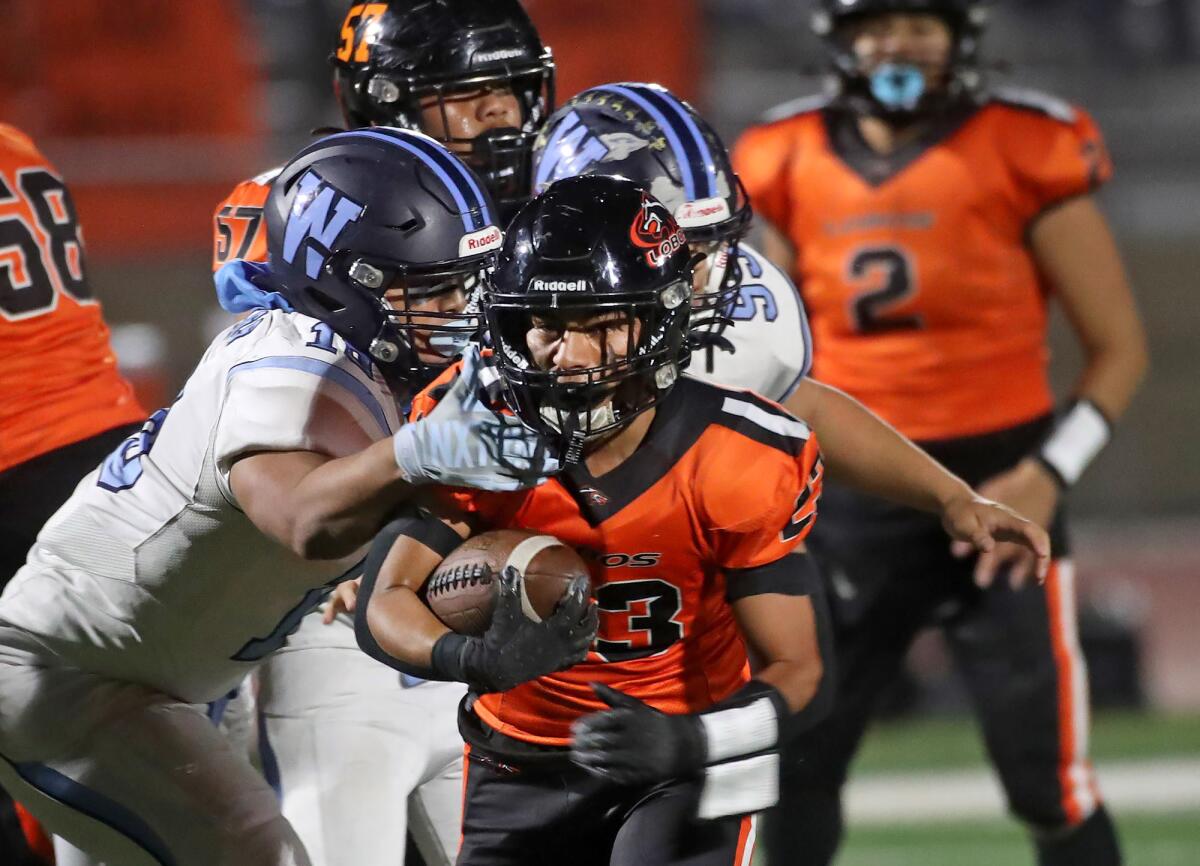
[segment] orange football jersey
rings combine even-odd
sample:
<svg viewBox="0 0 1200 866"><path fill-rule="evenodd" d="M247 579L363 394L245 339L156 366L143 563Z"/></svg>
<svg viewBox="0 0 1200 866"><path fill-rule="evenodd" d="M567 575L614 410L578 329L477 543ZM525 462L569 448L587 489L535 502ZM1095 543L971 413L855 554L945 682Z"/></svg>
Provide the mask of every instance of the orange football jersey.
<svg viewBox="0 0 1200 866"><path fill-rule="evenodd" d="M931 441L1005 429L1051 410L1052 398L1046 375L1046 285L1027 244L1027 233L1037 217L1060 202L1088 193L1111 176L1111 166L1097 128L1085 113L1048 96L1001 91L982 107L937 121L923 139L882 158L867 147L852 115L810 102L782 118L746 131L733 158L757 211L791 240L798 255L793 272L810 318L815 353L812 377L851 393L911 438Z"/></svg>
<svg viewBox="0 0 1200 866"><path fill-rule="evenodd" d="M823 473L817 443L807 427L780 407L750 392L721 388L684 377L659 407L643 443L626 462L598 479L580 465L534 489L512 494L445 488L445 496L455 508L475 515L480 529L518 528L552 535L578 550L589 563L600 620L597 642L585 663L501 693L484 695L473 704L475 713L494 730L527 742L561 746L569 743L571 722L604 708L589 684L602 681L671 714L700 711L733 694L750 679L746 651L726 596L726 587L739 579L739 572L775 562L799 547L814 521ZM434 404L429 392L448 380L444 377L416 398L414 415L423 414Z"/></svg>
<svg viewBox="0 0 1200 866"><path fill-rule="evenodd" d="M129 383L119 374L100 307L88 285L83 241L72 199L60 176L26 135L10 126L0 125L0 344L0 471L48 452L146 417Z"/></svg>
<svg viewBox="0 0 1200 866"><path fill-rule="evenodd" d="M271 188L271 184L282 168L277 167L237 185L226 199L219 204L214 214L214 245L212 267L214 272L230 260L237 259L259 262L266 262L268 255L266 228L263 209Z"/></svg>

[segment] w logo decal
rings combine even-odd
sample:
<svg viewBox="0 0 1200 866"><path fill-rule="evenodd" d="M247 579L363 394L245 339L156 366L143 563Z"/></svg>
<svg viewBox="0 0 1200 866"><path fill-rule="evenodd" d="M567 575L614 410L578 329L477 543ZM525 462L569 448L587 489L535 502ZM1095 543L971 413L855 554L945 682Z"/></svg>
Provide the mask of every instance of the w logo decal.
<svg viewBox="0 0 1200 866"><path fill-rule="evenodd" d="M305 272L310 279L317 279L322 264L331 252L336 241L349 223L357 220L361 216L364 206L350 199L310 169L299 181L295 198L286 226L283 248L283 260L290 265L294 262L301 246L305 247Z"/></svg>

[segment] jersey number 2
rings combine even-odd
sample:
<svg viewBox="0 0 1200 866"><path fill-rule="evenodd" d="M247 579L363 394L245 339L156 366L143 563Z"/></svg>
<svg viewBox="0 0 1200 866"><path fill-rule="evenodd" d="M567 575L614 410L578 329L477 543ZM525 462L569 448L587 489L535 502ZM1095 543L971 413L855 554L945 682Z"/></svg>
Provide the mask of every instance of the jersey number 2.
<svg viewBox="0 0 1200 866"><path fill-rule="evenodd" d="M85 276L84 252L73 201L62 181L45 169L23 169L17 172L17 189L34 216L38 233L24 215L12 215L0 219L0 313L13 320L35 316L54 308L56 285L77 301L88 301L93 297ZM4 175L0 174L0 205L17 201L17 193Z"/></svg>
<svg viewBox="0 0 1200 866"><path fill-rule="evenodd" d="M912 330L923 328L922 316L915 314L902 315L891 312L896 307L916 295L917 289L913 264L908 252L896 247L871 247L858 250L851 258L847 270L847 278L854 286L870 280L872 287L855 295L850 302L850 312L855 330L865 335L901 330Z"/></svg>

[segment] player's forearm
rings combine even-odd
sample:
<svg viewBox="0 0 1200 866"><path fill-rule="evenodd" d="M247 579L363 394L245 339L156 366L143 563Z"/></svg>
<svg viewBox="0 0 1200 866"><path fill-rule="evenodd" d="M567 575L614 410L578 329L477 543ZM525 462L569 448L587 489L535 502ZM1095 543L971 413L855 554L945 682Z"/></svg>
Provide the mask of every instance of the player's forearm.
<svg viewBox="0 0 1200 866"><path fill-rule="evenodd" d="M1085 368L1081 374L1074 392L1076 398L1089 400L1096 404L1110 422L1115 422L1122 416L1145 377L1150 362L1145 342L1140 333L1120 342L1091 349Z"/></svg>
<svg viewBox="0 0 1200 866"><path fill-rule="evenodd" d="M755 672L754 678L776 688L784 698L791 713L798 713L807 707L819 690L824 672L824 667L819 656L815 655L811 658L800 661L789 661L785 660L772 662Z"/></svg>
<svg viewBox="0 0 1200 866"><path fill-rule="evenodd" d="M784 406L812 426L820 443L825 466L831 477L864 492L918 509L940 514L949 502L972 495L967 485L860 403L839 390L806 377Z"/></svg>
<svg viewBox="0 0 1200 866"><path fill-rule="evenodd" d="M360 646L373 657L399 668L426 673L432 666L433 646L449 631L420 599L417 592L444 556L406 533L405 519L391 523L376 539L368 555L356 615L356 630Z"/></svg>
<svg viewBox="0 0 1200 866"><path fill-rule="evenodd" d="M404 479L394 459L391 439L377 442L359 453L324 463L304 477L289 496L287 508L293 515L290 537L292 548L303 557L311 559L329 559L346 555L367 543L392 514L412 496L416 488Z"/></svg>
<svg viewBox="0 0 1200 866"><path fill-rule="evenodd" d="M398 587L376 592L370 599L365 612L366 624L380 649L392 658L406 665L427 669L431 667L433 646L450 630L437 619L415 593L406 587Z"/></svg>
<svg viewBox="0 0 1200 866"><path fill-rule="evenodd" d="M831 618L827 602L819 586L814 586L810 595L763 594L743 597L733 603L733 611L754 663L753 678L776 689L783 698L790 716L786 721L789 730L810 725L827 713L834 679Z"/></svg>

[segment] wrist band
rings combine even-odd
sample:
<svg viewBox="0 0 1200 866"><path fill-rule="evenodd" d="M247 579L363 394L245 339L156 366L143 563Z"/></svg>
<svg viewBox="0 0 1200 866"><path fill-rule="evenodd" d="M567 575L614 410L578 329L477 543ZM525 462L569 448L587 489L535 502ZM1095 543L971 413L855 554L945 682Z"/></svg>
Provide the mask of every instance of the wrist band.
<svg viewBox="0 0 1200 866"><path fill-rule="evenodd" d="M1111 423L1091 400L1081 399L1072 404L1056 425L1035 456L1056 478L1064 489L1074 485L1087 467L1105 446L1111 437Z"/></svg>
<svg viewBox="0 0 1200 866"><path fill-rule="evenodd" d="M463 661L463 651L468 641L467 637L452 632L448 632L440 637L435 643L431 651L431 669L438 679L453 681L466 682L466 677Z"/></svg>
<svg viewBox="0 0 1200 866"><path fill-rule="evenodd" d="M751 680L748 684L728 699L699 714L698 718L705 734L706 744L706 763L712 764L735 757L747 755L774 748L778 744L781 716L787 715L787 704L777 689L761 681Z"/></svg>

